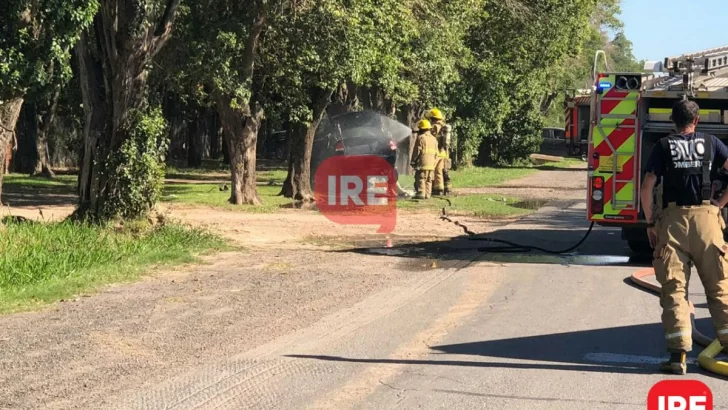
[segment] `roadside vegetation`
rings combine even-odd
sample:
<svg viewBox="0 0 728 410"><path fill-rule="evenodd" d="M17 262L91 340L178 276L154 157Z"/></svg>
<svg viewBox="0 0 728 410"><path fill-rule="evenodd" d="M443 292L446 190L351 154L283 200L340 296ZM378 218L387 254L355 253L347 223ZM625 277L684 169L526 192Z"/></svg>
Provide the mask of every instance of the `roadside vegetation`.
<svg viewBox="0 0 728 410"><path fill-rule="evenodd" d="M453 126L452 156L457 166L452 175L455 189L492 186L536 172L539 167L564 167L565 163L532 166L528 156L539 149L543 124L562 117L561 90L589 86L594 50L604 49L613 70L632 70L637 65L619 19L619 0L578 1L568 0L444 0L403 2L399 0L208 1L148 0L8 0L0 16L0 200L11 208L61 204L75 208L71 220L84 223L10 224L4 227L0 276L0 311L67 296L75 291L133 277L150 265L190 260L196 252L217 248L220 241L195 230L172 225L133 232L106 227L111 223L146 220L159 202L211 206L247 212L275 212L283 208L305 208L313 199L309 172L316 129L329 116L360 110L372 110L411 127L431 108L439 107ZM453 211L488 217L519 215L530 210L516 199L473 195L453 197ZM403 210L436 212L440 205L436 201L401 201ZM402 176L401 186L412 189L412 176ZM262 158L277 158L288 164L282 167ZM59 168L79 170L75 173L59 173Z"/></svg>
<svg viewBox="0 0 728 410"><path fill-rule="evenodd" d="M0 226L0 314L27 309L63 299L72 298L105 284L135 279L150 267L195 262L199 254L210 251L225 249L226 245L222 239L202 231L175 224L152 225L147 222L126 223L122 226L110 227L66 222L56 223L14 222L7 217L4 225Z"/></svg>
<svg viewBox="0 0 728 410"><path fill-rule="evenodd" d="M257 171L258 183L257 189L263 204L256 206L238 206L228 203L230 184L219 170L223 165L208 164L207 168L200 169L180 168L169 168L166 174L169 181L164 184L160 202L193 206L208 206L226 210L256 213L272 213L287 209L296 209L297 202L280 194L280 189L286 177L285 168L269 166ZM512 180L527 176L544 169L567 169L583 163L577 160L566 160L541 165L531 164L507 167L464 167L450 172L454 188L481 188L497 186ZM500 196L471 194L450 197L453 206L451 211L467 215L491 218L519 216L529 213L536 209L532 204L526 206L517 198L504 198ZM11 174L6 177L6 191L10 194L37 195L51 198L55 195L73 195L77 176L73 175L60 175L53 180ZM398 200L398 209L405 211L426 211L439 212L444 203L436 198L425 201L402 199ZM413 191L414 177L403 174L398 181L405 190Z"/></svg>

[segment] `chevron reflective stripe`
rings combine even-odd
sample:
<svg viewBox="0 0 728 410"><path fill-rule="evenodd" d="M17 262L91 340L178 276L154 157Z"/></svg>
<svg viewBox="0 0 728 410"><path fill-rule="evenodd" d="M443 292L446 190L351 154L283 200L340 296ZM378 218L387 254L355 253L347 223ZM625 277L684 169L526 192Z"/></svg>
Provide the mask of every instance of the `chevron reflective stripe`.
<svg viewBox="0 0 728 410"><path fill-rule="evenodd" d="M639 152L637 114L640 95L639 91L615 89L616 75L601 76L599 82L602 92L596 96L594 111L596 115L596 122L591 133L589 158L599 158L593 160L593 176L603 178L603 193L599 213L594 213L589 206L589 219L594 220L618 220L622 222L637 222L639 205L638 180ZM589 195L590 204L592 195L590 190Z"/></svg>

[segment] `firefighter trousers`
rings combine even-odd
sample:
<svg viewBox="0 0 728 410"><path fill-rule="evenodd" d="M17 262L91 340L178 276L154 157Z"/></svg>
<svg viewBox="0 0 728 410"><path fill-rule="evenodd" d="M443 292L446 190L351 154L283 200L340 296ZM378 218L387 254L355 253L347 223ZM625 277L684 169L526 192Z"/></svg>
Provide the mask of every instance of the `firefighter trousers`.
<svg viewBox="0 0 728 410"><path fill-rule="evenodd" d="M415 180L416 198L423 199L427 199L431 197L432 193L433 170L424 170L420 169L415 171Z"/></svg>
<svg viewBox="0 0 728 410"><path fill-rule="evenodd" d="M678 207L671 203L664 211L656 225L658 241L655 251L653 264L657 279L661 286L660 304L663 310L662 319L668 351L673 352L692 350L692 332L687 291L690 279L692 265L695 266L707 297L708 306L717 337L723 346L728 346L728 262L726 255L727 246L723 238L723 231L726 225L721 216L719 208L704 202L701 206Z"/></svg>
<svg viewBox="0 0 728 410"><path fill-rule="evenodd" d="M443 193L447 193L451 192L452 188L451 181L449 175L448 169L449 159L445 157L438 156L435 168L433 182L433 195L440 195Z"/></svg>

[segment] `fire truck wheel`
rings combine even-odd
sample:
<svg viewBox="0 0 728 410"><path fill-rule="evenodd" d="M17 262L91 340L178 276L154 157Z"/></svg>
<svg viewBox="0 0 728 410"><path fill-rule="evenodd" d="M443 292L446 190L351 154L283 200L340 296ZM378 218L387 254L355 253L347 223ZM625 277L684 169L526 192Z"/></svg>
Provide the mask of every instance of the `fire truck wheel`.
<svg viewBox="0 0 728 410"><path fill-rule="evenodd" d="M639 240L628 240L627 242L629 247L632 252L639 254L652 254L653 250L649 243L645 241Z"/></svg>

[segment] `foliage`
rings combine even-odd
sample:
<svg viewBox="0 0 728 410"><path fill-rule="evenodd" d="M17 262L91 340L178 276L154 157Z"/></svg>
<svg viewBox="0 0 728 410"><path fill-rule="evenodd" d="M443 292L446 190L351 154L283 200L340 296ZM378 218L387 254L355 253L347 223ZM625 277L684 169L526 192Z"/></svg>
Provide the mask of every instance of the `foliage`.
<svg viewBox="0 0 728 410"><path fill-rule="evenodd" d="M351 19L351 10L340 0L322 0L318 1L305 1L281 7L276 14L270 16L269 26L261 42L258 62L260 66L255 79L258 95L274 109L287 113L289 122L309 125L314 119L313 106L322 95L332 91L351 73L356 70L359 60L352 52L351 44L359 41L361 29L354 28Z"/></svg>
<svg viewBox="0 0 728 410"><path fill-rule="evenodd" d="M3 0L0 10L0 101L26 94L30 88L44 86L54 81L56 75L63 79L71 78L70 60L71 56L70 49L79 38L81 31L90 24L99 7L99 0Z"/></svg>
<svg viewBox="0 0 728 410"><path fill-rule="evenodd" d="M551 71L552 75L549 80L549 91L555 97L551 106L544 112L547 125L552 126L563 126L563 91L569 89L590 89L593 84L594 57L597 50L603 50L608 58L606 67L601 56L597 62L597 70L603 70L627 72L640 72L642 64L636 60L632 53L632 45L623 32L623 24L618 18L620 11L619 0L599 0L588 26L584 28L584 40L579 54L569 57L560 64L553 67ZM610 41L610 32L615 33Z"/></svg>
<svg viewBox="0 0 728 410"><path fill-rule="evenodd" d="M517 162L536 150L540 142L544 113L556 112L562 91L582 82L591 75L591 67L595 49L603 48L605 26L617 30L621 24L616 15L619 11L619 0L536 0L527 2L484 2L477 14L477 23L471 26L465 38L471 57L468 65L461 69L462 77L458 83L453 98L456 108L454 122L458 129L457 146L460 162L468 163L477 157L480 164ZM611 56L621 64L628 65L634 61L627 38L617 35Z"/></svg>
<svg viewBox="0 0 728 410"><path fill-rule="evenodd" d="M0 312L5 312L75 296L80 292L89 291L103 284L121 280L132 279L142 273L142 269L151 265L190 262L196 252L222 248L224 244L221 239L205 232L167 223L155 226L142 222L130 223L119 229L65 222L61 223L11 223L4 227L3 235L0 235L0 252L4 256L0 260Z"/></svg>
<svg viewBox="0 0 728 410"><path fill-rule="evenodd" d="M128 115L129 125L129 138L124 141L121 148L115 155L111 156L107 168L111 174L109 184L111 188L109 200L106 204L107 208L102 213L109 217L118 216L126 218L136 215L144 215L152 208L159 198L163 187L165 166L164 161L168 144L166 130L166 123L159 108L153 108L145 111L133 109Z"/></svg>

